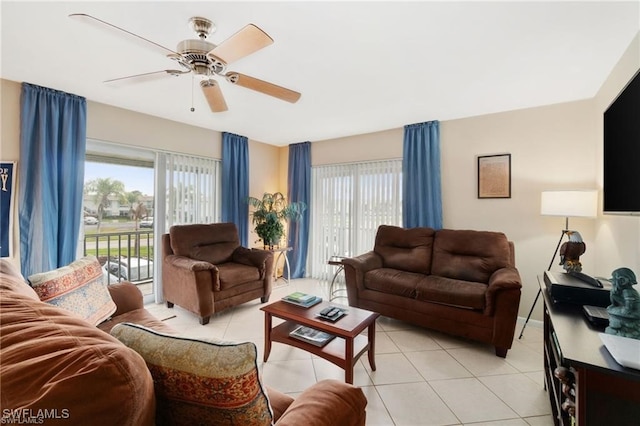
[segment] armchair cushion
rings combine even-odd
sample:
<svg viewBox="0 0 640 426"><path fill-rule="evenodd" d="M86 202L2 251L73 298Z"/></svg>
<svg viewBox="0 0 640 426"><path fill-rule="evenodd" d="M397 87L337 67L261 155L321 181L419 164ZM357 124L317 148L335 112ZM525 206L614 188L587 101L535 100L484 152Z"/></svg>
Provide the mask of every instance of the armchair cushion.
<svg viewBox="0 0 640 426"><path fill-rule="evenodd" d="M259 269L254 266L249 266L238 263L223 263L218 265L220 286L220 290L226 290L239 285L249 282L260 280L261 276Z"/></svg>
<svg viewBox="0 0 640 426"><path fill-rule="evenodd" d="M103 272L100 264L95 256L87 256L68 265L48 272L34 274L29 277L32 286L42 301L65 309L93 324L97 325L109 318L116 310L116 305L112 299L104 281Z"/></svg>
<svg viewBox="0 0 640 426"><path fill-rule="evenodd" d="M265 390L260 381L257 365L257 349L252 342L235 344L198 339L183 338L157 332L135 324L124 323L117 325L111 330L111 334L141 355L145 360L154 380L157 402L157 411L156 420L158 424L185 425L201 424L205 418L208 424L223 425L271 425L273 416Z"/></svg>
<svg viewBox="0 0 640 426"><path fill-rule="evenodd" d="M215 265L221 263L225 263L230 261L234 250L241 245L240 243L236 225L232 223L217 223L213 224L199 224L172 226L169 231L172 251L175 255L187 257L193 259L205 261Z"/></svg>

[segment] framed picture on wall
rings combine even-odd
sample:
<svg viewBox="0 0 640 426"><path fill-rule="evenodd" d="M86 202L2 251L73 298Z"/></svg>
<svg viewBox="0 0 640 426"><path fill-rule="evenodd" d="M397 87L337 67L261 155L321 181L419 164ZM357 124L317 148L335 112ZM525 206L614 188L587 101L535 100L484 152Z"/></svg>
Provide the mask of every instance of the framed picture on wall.
<svg viewBox="0 0 640 426"><path fill-rule="evenodd" d="M487 198L511 198L511 154L499 154L497 155L478 156L477 161L478 185L478 198L482 199Z"/></svg>
<svg viewBox="0 0 640 426"><path fill-rule="evenodd" d="M13 256L13 223L14 209L16 162L13 161L9 162L0 161L0 257L8 257Z"/></svg>

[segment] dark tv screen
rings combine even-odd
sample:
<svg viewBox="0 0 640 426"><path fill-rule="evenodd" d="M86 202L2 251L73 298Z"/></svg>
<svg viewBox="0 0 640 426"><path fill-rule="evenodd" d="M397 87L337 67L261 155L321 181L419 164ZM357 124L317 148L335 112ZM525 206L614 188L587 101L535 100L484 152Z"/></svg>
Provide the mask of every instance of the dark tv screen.
<svg viewBox="0 0 640 426"><path fill-rule="evenodd" d="M604 113L604 151L603 202L603 213L634 214L640 214L640 69Z"/></svg>

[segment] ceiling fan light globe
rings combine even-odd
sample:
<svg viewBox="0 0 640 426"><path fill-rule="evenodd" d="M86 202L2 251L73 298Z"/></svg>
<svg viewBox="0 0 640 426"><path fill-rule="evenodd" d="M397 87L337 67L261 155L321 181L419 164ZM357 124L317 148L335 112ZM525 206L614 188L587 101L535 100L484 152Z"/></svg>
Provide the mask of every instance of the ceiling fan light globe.
<svg viewBox="0 0 640 426"><path fill-rule="evenodd" d="M202 75L207 76L211 74L211 71L209 67L205 64L200 63L196 63L192 65L193 72L197 75Z"/></svg>

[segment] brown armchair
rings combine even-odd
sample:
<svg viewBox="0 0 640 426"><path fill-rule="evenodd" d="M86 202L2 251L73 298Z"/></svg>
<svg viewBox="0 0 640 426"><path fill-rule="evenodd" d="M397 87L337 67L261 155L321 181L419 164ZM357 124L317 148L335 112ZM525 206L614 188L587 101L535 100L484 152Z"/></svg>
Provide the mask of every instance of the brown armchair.
<svg viewBox="0 0 640 426"><path fill-rule="evenodd" d="M259 298L263 303L269 300L272 287L273 267L273 253L257 249L249 249L241 246L235 224L231 223L172 225L168 234L164 234L162 240L163 257L162 274L163 295L169 309L176 304L198 315L202 325L207 324L213 313Z"/></svg>

